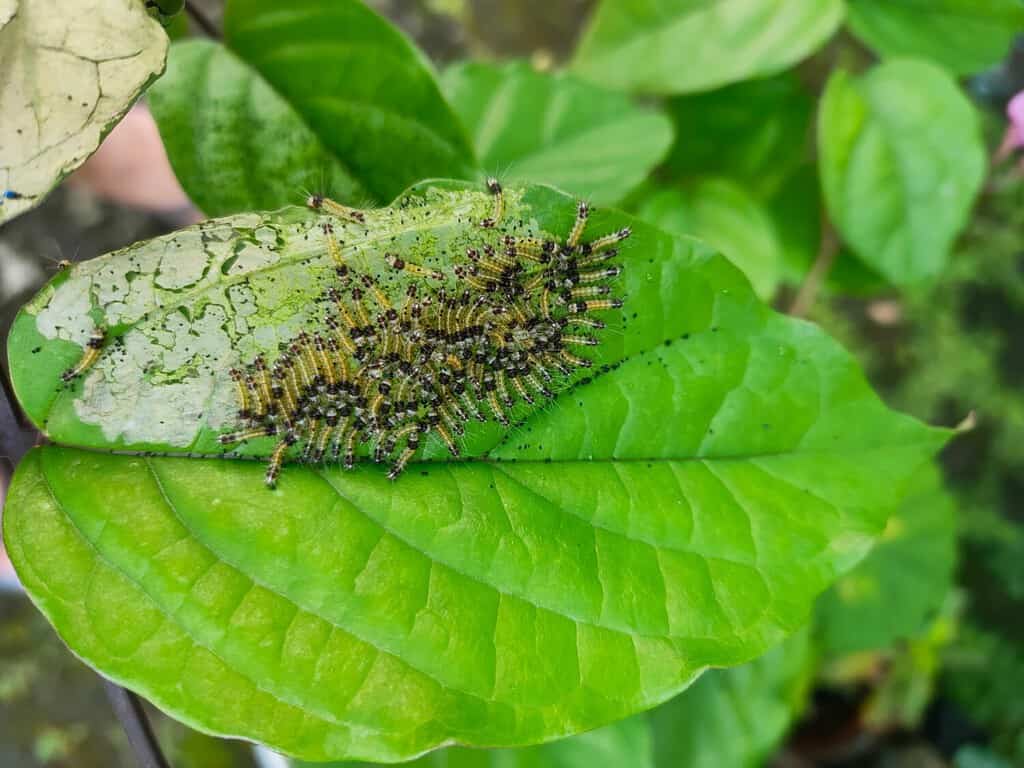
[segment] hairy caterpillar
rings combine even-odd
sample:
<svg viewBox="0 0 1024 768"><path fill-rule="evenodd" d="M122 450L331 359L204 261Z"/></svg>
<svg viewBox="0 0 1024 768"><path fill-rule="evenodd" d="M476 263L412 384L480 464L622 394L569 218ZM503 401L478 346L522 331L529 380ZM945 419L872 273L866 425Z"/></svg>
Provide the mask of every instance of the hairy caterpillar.
<svg viewBox="0 0 1024 768"><path fill-rule="evenodd" d="M581 351L598 343L595 333L605 326L593 313L622 306L621 299L612 297L609 283L621 270L613 264L617 244L630 235L628 228L586 242L584 235L590 208L579 202L574 226L563 242L503 232L504 191L495 179L486 184L494 199L492 213L477 222L478 231L500 234L495 248L493 235L468 245L442 268L427 268L395 253L382 254L387 267L410 278L400 299L384 290L363 253L351 252L334 235L333 219L364 222L363 213L316 195L307 204L322 213L326 248L335 266L335 278L322 297L324 309L319 327L302 331L283 345L276 360L259 356L247 366L230 371L239 407L237 428L219 438L225 446L269 435L277 438L266 473L266 484L273 488L287 456L314 463L341 460L346 468L353 466L358 449L364 446L377 462L391 461L390 478L398 477L428 434L436 434L454 457L459 455L458 438L469 420L509 422L508 413L518 399L530 403L553 396L557 376L591 364Z"/></svg>
<svg viewBox="0 0 1024 768"><path fill-rule="evenodd" d="M69 382L85 373L98 361L106 339L106 330L98 326L92 332L87 342L82 356L76 365L64 371L61 377L64 382Z"/></svg>

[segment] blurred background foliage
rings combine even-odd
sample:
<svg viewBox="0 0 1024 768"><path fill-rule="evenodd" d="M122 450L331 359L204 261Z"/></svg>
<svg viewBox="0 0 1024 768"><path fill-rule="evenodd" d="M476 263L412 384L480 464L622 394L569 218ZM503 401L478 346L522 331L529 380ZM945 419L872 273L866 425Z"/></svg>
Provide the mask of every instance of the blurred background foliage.
<svg viewBox="0 0 1024 768"><path fill-rule="evenodd" d="M602 205L618 204L668 230L709 240L743 269L765 301L819 323L853 350L888 403L930 422L966 426L935 466L923 467L872 555L821 597L810 627L750 665L707 673L685 693L649 714L574 739L515 752L443 751L420 759L418 765L519 767L674 766L950 766L972 768L1024 765L1024 440L1024 167L998 155L1008 99L1024 88L1024 42L1013 43L1024 13L1019 0L984 0L965 16L956 14L969 1L945 3L952 12L930 14L924 1L848 0L843 28L841 2L793 1L774 33L801 35L792 46L741 46L745 30L725 19L663 18L642 3L578 0L372 0L371 4L418 44L440 69L439 84L485 172L555 184ZM8 578L0 594L0 766L131 766L134 759L106 704L99 679L70 655ZM61 259L82 260L179 226L197 215L184 201L156 209L112 201L82 172L34 211L0 228L0 333ZM215 169L187 168L192 135L166 141L170 159L191 199L210 214L297 200L302 185L337 187L351 196L380 196L336 163L340 150L312 134L282 138L290 105L274 101L257 126L218 125L220 130L255 130L260 142L284 141L280 163L304 159L317 178L287 178L249 194L218 182ZM152 711L161 741L175 768L280 768L288 763L266 752L199 734ZM168 19L171 36L198 56L213 55L200 27L223 28L221 1L196 2L203 24L183 14ZM0 484L35 437L6 397L0 399ZM150 99L158 121L169 134L175 77L187 78L172 50L172 70ZM259 77L223 50L225 80Z"/></svg>

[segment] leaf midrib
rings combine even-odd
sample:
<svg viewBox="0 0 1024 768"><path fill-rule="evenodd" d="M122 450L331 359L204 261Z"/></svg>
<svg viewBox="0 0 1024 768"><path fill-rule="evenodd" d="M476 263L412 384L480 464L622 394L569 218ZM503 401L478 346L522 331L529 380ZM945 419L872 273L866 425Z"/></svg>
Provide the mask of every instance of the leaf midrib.
<svg viewBox="0 0 1024 768"><path fill-rule="evenodd" d="M805 449L798 446L791 449L744 454L696 456L617 456L597 458L527 458L492 456L487 453L463 459L441 460L433 459L410 462L409 466L424 468L435 467L444 468L474 464L528 466L555 466L569 464L600 465L607 464L717 462L755 461L776 458L788 458L798 456L819 457L856 455L890 449L901 449L914 447L917 443L888 443L880 446L870 445L842 446L832 449ZM187 456L175 452L114 450L105 450L91 446L82 446L58 442L55 446L104 455L146 458L152 457L186 461L215 460L233 462L266 463L266 457L256 456L226 456L222 454L194 454ZM318 468L326 465L305 464L298 462L290 462L285 465L293 470L324 471ZM374 462L357 458L356 467L379 468Z"/></svg>
<svg viewBox="0 0 1024 768"><path fill-rule="evenodd" d="M163 500L170 512L190 534L195 541L209 551L216 561L222 562L235 568L254 584L277 596L295 606L297 610L306 611L331 625L336 626L344 632L358 638L369 646L377 648L379 652L393 657L401 663L435 681L445 690L455 691L474 698L484 698L477 694L465 691L457 687L439 680L432 675L414 666L401 654L382 648L375 643L358 635L349 628L336 624L315 611L311 611L287 595L275 589L268 586L259 579L255 577L215 551L186 523L179 513L177 507L173 502L167 492L157 471L150 460L147 457L144 461ZM92 541L86 537L72 516L68 514L65 508L51 486L44 472L43 477L48 493L63 514L75 528L78 532L80 537L93 549L97 556L134 584L152 600L152 595L137 581L106 555L99 551ZM179 623L177 618L161 607L161 612L178 626L191 638L193 643L202 647L222 661L228 668L235 669L235 667L229 663L213 650L201 643ZM254 687L291 706L296 706L293 702L272 691L256 684L249 678ZM332 714L322 715L327 722L336 722L342 725L348 725L351 721L337 720ZM441 562L435 556L426 555L432 563ZM298 704L305 711L315 711L305 704ZM579 620L568 617L572 620L581 623L590 624L590 622L579 622ZM725 460L733 460L740 457L726 457ZM368 727L360 721L355 721L362 727ZM381 526L374 521L383 530L388 530L385 526ZM636 633L628 633L634 636L643 636ZM556 613L566 614L559 611L552 611ZM713 638L718 642L722 638ZM741 641L742 636L736 638ZM493 589L497 589L489 585ZM552 610L548 608L544 610Z"/></svg>
<svg viewBox="0 0 1024 768"><path fill-rule="evenodd" d="M144 463L169 511L190 535L196 543L205 548L216 560L232 567L256 585L296 606L297 609L307 612L385 654L390 655L417 672L437 682L442 688L475 698L480 698L501 703L495 699L489 699L439 680L429 673L414 666L400 653L383 648L373 641L354 632L351 628L339 625L314 610L304 606L293 598L268 585L211 547L185 520L179 513L177 507L168 494L158 471L148 457L142 457ZM578 624L599 627L603 625L581 619L550 607L538 605L527 598L509 592L492 584L482 582L475 576L459 571L438 557L419 548L381 523L339 491L335 485L318 472L322 480L329 485L336 496L347 501L351 506L365 516L372 523L428 558L429 562L439 564L460 573L464 576L509 597L522 600L539 609L552 612ZM124 571L120 565L98 550L93 541L86 536L73 517L66 510L64 505L53 489L40 459L41 476L45 484L48 493L65 517L70 521L84 541L95 551L97 556L134 584L156 604L160 605L146 589L133 577ZM234 667L205 645L201 643L176 620L168 611L161 607L161 612L175 623L192 638L194 642L220 658L230 669ZM762 619L757 619L743 632L735 634L735 639L739 640L756 630ZM612 630L632 637L668 637L672 639L670 635L646 635L634 632L624 632L616 627L607 627ZM723 638L706 638L688 635L673 639L688 640L712 639L718 642ZM293 703L273 692L256 686L283 702L293 706ZM721 457L718 461L746 460L747 457ZM661 545L651 545L661 549L672 549ZM761 457L786 454L761 454ZM545 464L548 462L522 462L526 463ZM324 718L336 722L329 715ZM642 459L630 459L629 461L642 461ZM691 459L699 461L707 461L707 459ZM336 721L343 725L344 721ZM587 521L593 527L598 527Z"/></svg>

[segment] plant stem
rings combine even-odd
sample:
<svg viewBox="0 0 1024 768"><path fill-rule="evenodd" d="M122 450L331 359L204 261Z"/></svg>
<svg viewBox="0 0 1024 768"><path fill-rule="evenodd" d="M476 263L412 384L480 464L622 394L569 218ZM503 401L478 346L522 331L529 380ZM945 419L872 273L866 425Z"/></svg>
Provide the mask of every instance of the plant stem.
<svg viewBox="0 0 1024 768"><path fill-rule="evenodd" d="M221 39L221 34L218 28L208 16L194 2L194 0L186 0L185 7L187 13L198 27L208 36L213 39L217 40Z"/></svg>
<svg viewBox="0 0 1024 768"><path fill-rule="evenodd" d="M820 246L815 261L807 275L789 309L789 314L798 317L803 317L810 311L825 280L834 265L839 249L839 242L838 237L827 215L823 212L822 219Z"/></svg>
<svg viewBox="0 0 1024 768"><path fill-rule="evenodd" d="M140 768L170 768L150 725L138 696L124 688L104 678L106 692L115 713L126 733L137 758Z"/></svg>

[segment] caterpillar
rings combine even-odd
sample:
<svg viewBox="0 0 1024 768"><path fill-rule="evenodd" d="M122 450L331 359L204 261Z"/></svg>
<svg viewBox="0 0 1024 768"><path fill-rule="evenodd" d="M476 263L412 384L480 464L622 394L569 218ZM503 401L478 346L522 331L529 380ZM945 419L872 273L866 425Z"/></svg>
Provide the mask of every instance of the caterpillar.
<svg viewBox="0 0 1024 768"><path fill-rule="evenodd" d="M101 327L97 327L92 332L86 343L82 357L76 365L64 371L61 376L63 382L69 382L82 375L92 367L100 357L106 338L106 331Z"/></svg>
<svg viewBox="0 0 1024 768"><path fill-rule="evenodd" d="M583 238L591 211L588 203L578 202L575 221L564 241L503 232L504 192L498 180L488 179L487 187L493 199L492 214L476 222L480 230L500 233L498 240L482 238L451 258L443 269L431 269L394 253L384 253L385 266L410 277L400 301L383 288L373 269L334 237L333 219L363 223L364 214L318 195L306 202L322 216L326 247L334 266L334 279L324 293L322 322L286 341L273 361L261 356L230 372L238 405L238 426L218 438L224 446L266 436L277 438L265 475L266 486L274 488L287 457L310 463L341 462L346 469L353 467L357 452L364 447L376 462L390 462L389 479L396 480L428 436L436 434L453 456L460 456L459 439L469 421L495 421L506 426L517 400L529 404L554 396L561 377L592 365L584 350L597 344L604 322L593 314L623 306L621 298L612 296L612 282L622 268L614 263L618 244L630 236L628 227L589 241Z"/></svg>

